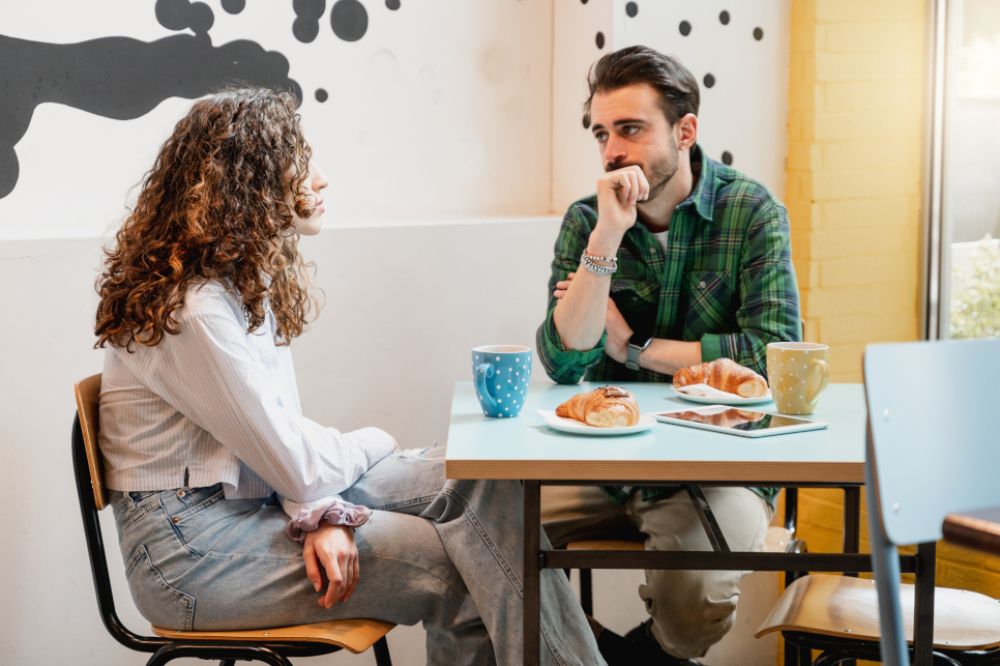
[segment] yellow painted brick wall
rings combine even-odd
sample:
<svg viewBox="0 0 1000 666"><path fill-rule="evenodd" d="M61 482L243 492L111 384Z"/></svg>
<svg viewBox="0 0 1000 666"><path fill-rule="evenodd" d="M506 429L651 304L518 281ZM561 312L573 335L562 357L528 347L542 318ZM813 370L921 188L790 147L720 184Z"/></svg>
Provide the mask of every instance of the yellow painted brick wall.
<svg viewBox="0 0 1000 666"><path fill-rule="evenodd" d="M860 382L863 347L870 342L914 340L920 337L921 198L923 170L921 159L924 128L927 7L923 0L792 0L786 200L792 225L793 253L802 298L807 340L830 344L832 381ZM799 532L813 552L840 550L842 542L842 492L833 490L801 490ZM939 544L937 584L977 590L1000 598L1000 560ZM867 529L863 529L862 549L868 550Z"/></svg>
<svg viewBox="0 0 1000 666"><path fill-rule="evenodd" d="M862 349L868 342L917 339L919 323L919 301L921 165L924 95L925 6L918 0L883 0L877 3L836 0L797 0L792 3L787 175L786 197L792 219L794 258L799 277L807 339L831 344L831 371L834 381L860 381Z"/></svg>

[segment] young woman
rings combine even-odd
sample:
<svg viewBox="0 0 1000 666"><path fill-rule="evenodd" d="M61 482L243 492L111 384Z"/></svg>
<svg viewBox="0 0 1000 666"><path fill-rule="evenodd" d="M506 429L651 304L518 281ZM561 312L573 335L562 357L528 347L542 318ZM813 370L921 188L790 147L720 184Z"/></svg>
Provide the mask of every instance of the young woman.
<svg viewBox="0 0 1000 666"><path fill-rule="evenodd" d="M320 232L325 178L314 165L290 94L247 88L199 100L176 126L144 180L136 206L117 235L98 284L97 345L106 349L100 407L101 441L128 581L137 607L154 625L183 630L233 629L298 624L337 618L368 617L404 624L425 623L428 664L521 663L520 511L520 486L511 482L444 482L441 449L399 452L394 437L374 426L345 433L302 416L288 344L300 334L313 308L297 237ZM562 573L548 570L543 574L543 657L548 663L601 664L596 643Z"/></svg>

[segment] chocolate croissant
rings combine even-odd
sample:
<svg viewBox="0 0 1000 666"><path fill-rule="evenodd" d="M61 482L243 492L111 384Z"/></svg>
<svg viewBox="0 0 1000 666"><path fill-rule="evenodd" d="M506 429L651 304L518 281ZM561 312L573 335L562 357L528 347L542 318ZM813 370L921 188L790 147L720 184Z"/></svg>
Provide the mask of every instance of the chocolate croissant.
<svg viewBox="0 0 1000 666"><path fill-rule="evenodd" d="M720 358L713 361L693 366L679 370L673 377L673 384L675 388L693 384L705 383L714 388L744 397L759 397L765 395L767 388L767 384L764 378L752 370L741 365L729 358Z"/></svg>
<svg viewBox="0 0 1000 666"><path fill-rule="evenodd" d="M575 395L557 407L556 414L561 417L574 419L596 427L632 426L638 423L640 414L638 405L632 393L618 386L602 386L592 391Z"/></svg>

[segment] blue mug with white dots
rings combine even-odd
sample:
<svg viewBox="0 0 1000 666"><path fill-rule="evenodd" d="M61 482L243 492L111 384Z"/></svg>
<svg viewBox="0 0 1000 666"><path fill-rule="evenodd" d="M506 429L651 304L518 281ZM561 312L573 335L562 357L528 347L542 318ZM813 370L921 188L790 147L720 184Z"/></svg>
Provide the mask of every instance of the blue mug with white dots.
<svg viewBox="0 0 1000 666"><path fill-rule="evenodd" d="M531 373L531 351L529 347L510 345L487 345L472 348L472 366L477 396L484 414L491 417L502 418L512 418L518 416L524 404Z"/></svg>

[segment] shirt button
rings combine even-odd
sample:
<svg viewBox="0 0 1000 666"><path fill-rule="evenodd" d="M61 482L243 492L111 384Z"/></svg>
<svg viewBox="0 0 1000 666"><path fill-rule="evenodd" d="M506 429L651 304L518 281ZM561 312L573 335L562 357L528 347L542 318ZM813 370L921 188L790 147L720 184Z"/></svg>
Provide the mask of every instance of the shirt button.
<svg viewBox="0 0 1000 666"><path fill-rule="evenodd" d="M706 286L706 282L703 280L698 283L699 288L704 289Z"/></svg>

